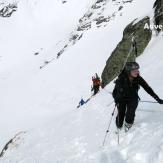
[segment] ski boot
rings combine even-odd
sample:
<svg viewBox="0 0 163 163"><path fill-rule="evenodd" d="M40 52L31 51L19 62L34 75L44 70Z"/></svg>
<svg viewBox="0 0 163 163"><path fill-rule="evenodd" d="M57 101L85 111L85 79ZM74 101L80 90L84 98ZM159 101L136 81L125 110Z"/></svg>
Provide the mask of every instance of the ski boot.
<svg viewBox="0 0 163 163"><path fill-rule="evenodd" d="M129 130L132 126L132 124L130 124L126 122L125 122L124 126L125 132L128 132Z"/></svg>

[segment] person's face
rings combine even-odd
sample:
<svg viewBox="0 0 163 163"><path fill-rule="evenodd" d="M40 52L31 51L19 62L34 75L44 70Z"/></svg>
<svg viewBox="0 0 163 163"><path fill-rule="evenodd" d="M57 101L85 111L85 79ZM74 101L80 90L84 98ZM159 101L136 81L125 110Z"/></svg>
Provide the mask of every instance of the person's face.
<svg viewBox="0 0 163 163"><path fill-rule="evenodd" d="M136 70L132 70L130 73L130 76L134 78L137 77L138 77L139 73L139 70L137 68Z"/></svg>

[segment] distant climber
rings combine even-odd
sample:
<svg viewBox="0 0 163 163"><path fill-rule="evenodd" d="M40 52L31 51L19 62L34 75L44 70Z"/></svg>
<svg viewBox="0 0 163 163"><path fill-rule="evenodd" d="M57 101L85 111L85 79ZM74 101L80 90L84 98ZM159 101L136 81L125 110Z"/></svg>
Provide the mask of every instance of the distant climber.
<svg viewBox="0 0 163 163"><path fill-rule="evenodd" d="M113 92L113 97L117 106L118 112L116 119L116 124L117 128L121 129L124 123L124 127L126 132L131 128L134 122L136 107L137 109L139 99L138 92L138 91L141 85L142 86L146 92L152 96L159 104L163 104L163 100L158 97L158 96L146 82L139 74L139 64L135 62L127 62L124 68L124 69L118 77L118 78L115 82L115 86ZM125 124L124 121L124 119L125 120Z"/></svg>
<svg viewBox="0 0 163 163"><path fill-rule="evenodd" d="M101 82L99 77L96 72L95 76L92 77L93 87L92 86L92 91L94 91L94 94L92 95L96 95L99 91L100 85L101 87Z"/></svg>

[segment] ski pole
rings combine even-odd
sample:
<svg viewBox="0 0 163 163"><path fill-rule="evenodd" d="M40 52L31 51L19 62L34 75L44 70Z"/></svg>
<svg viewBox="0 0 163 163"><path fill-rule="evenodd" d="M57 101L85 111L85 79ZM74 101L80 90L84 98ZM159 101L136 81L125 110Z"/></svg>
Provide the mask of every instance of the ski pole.
<svg viewBox="0 0 163 163"><path fill-rule="evenodd" d="M140 100L140 102L149 103L157 103L159 102L151 101L146 101L142 100L144 101Z"/></svg>
<svg viewBox="0 0 163 163"><path fill-rule="evenodd" d="M116 107L116 104L111 115L111 118L109 122L108 129L106 131L105 138L104 136L103 147L105 145L107 134L108 136L109 131L112 121L115 111Z"/></svg>

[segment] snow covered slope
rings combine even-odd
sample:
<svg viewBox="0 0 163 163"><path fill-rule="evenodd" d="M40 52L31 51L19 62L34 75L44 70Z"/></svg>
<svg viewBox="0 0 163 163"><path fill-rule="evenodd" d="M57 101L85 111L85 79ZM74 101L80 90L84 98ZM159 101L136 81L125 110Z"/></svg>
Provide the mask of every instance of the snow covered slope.
<svg viewBox="0 0 163 163"><path fill-rule="evenodd" d="M156 162L161 163L163 160L163 141L162 137L163 133L163 128L162 119L163 109L161 105L157 104L140 103L137 112L135 124L129 133L125 134L121 131L120 138L120 146L117 145L117 136L115 133L115 126L112 122L110 133L107 139L105 148L102 148L102 144L106 129L114 107L114 104L108 106L112 100L111 96L106 91L112 90L112 86L108 86L106 90L103 90L87 104L78 110L72 110L54 120L50 121L44 125L27 133L24 137L24 143L15 150L15 149L11 152L7 153L2 161L7 162L20 162L43 163L47 162L54 163L93 163L106 163L110 162L115 163L123 162L132 163L142 162L145 163L152 162L152 163ZM162 48L163 38L159 38L151 42L143 56L138 59L138 60L141 65L141 71L143 76L160 96L163 96L163 90L161 81L163 77L160 70L162 69L163 61L161 52L158 49ZM142 89L141 98L147 100L152 100ZM157 63L157 67L153 67L153 63Z"/></svg>
<svg viewBox="0 0 163 163"><path fill-rule="evenodd" d="M163 159L162 151L163 149L163 143L161 138L163 134L162 129L163 128L161 115L163 114L162 106L155 104L151 104L141 103L138 108L135 127L126 135L122 134L119 147L117 144L117 136L114 134L115 128L114 122L112 125L110 138L108 136L106 148L101 148L102 143L108 123L114 104L108 106L113 100L111 96L107 91L112 91L113 84L110 85L79 110L75 109L82 95L85 98L90 97L90 83L91 77L95 72L101 74L106 61L112 51L121 39L124 28L134 19L146 16L150 16L154 13L152 8L154 1L143 0L135 0L130 3L124 3L123 10L118 11L120 5L119 1L106 1L103 11L98 14L105 16L115 15L111 20L99 28L92 22L92 26L74 46L70 46L62 55L61 58L55 60L49 64L43 69L39 69L42 63L47 60L56 57L56 52L66 43L67 39L72 31L76 31L78 21L86 12L91 10L91 6L97 1L86 0L82 1L68 0L64 5L61 1L25 0L18 3L18 11L14 13L12 17L8 19L0 18L2 30L0 32L1 55L0 86L0 109L1 113L0 118L0 133L1 137L0 148L12 137L19 131L27 131L22 141L21 145L6 153L1 161L5 163L11 162L38 163L101 163L114 162L112 163L126 162L135 163L139 161L143 163L154 162L162 163ZM144 77L159 95L163 97L163 88L161 84L163 77L161 72L163 63L161 52L163 40L162 36L153 39L143 55L138 60L142 68L141 72ZM141 90L140 95L143 99L147 100L151 98ZM99 10L93 10L94 14L97 17ZM90 17L90 21L93 22L94 17Z"/></svg>

